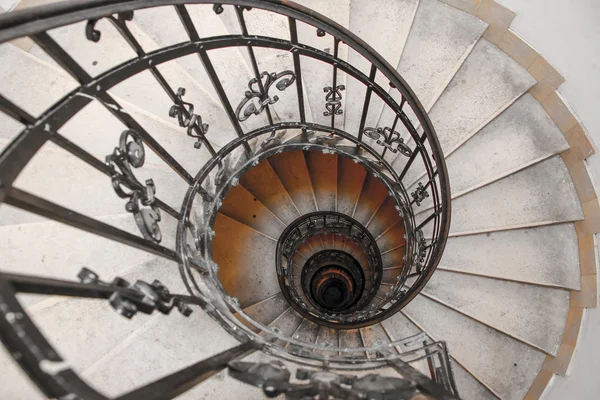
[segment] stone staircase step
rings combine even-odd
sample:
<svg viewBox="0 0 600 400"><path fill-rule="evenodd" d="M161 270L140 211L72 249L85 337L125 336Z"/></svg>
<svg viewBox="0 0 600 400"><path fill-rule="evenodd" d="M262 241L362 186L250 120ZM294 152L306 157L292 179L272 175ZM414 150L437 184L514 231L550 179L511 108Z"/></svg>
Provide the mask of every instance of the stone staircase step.
<svg viewBox="0 0 600 400"><path fill-rule="evenodd" d="M347 215L353 215L354 211L357 206L364 182L367 175L369 175L366 170L362 166L348 158L340 156L338 159L337 195L337 211Z"/></svg>
<svg viewBox="0 0 600 400"><path fill-rule="evenodd" d="M287 226L279 219L264 205L240 184L232 187L223 200L222 206L219 208L219 212L260 232L276 240Z"/></svg>
<svg viewBox="0 0 600 400"><path fill-rule="evenodd" d="M552 289L547 287L463 274L440 270L434 273L422 293L427 296L444 304L491 327L555 356L561 343L569 308L569 291L562 289Z"/></svg>
<svg viewBox="0 0 600 400"><path fill-rule="evenodd" d="M277 154L268 158L268 161L292 199L300 212L304 214L317 211L315 196L310 176L304 155L301 150L294 150L288 152Z"/></svg>
<svg viewBox="0 0 600 400"><path fill-rule="evenodd" d="M449 238L438 269L446 270L540 285L561 287L578 290L580 286L579 263L579 252L576 233L572 223L553 225L453 237ZM467 253L463 249L470 249Z"/></svg>
<svg viewBox="0 0 600 400"><path fill-rule="evenodd" d="M452 369L459 396L463 400L495 400L499 398L483 385L458 363L451 359Z"/></svg>
<svg viewBox="0 0 600 400"><path fill-rule="evenodd" d="M379 208L367 227L370 233L376 238L394 228L398 224L401 218L397 209L396 211L396 204L392 197L388 197L380 208Z"/></svg>
<svg viewBox="0 0 600 400"><path fill-rule="evenodd" d="M277 329L279 333L287 337L291 337L301 323L303 319L292 307L288 307L288 309L276 318L269 326L273 330ZM277 340L276 343L281 346L285 346L286 342L282 340Z"/></svg>
<svg viewBox="0 0 600 400"><path fill-rule="evenodd" d="M365 327L360 328L361 337L365 346L369 347L375 345L377 341L384 343L389 343L390 339L382 325L379 323ZM366 354L367 358L376 358L378 354L374 351L367 351ZM397 352L394 347L393 353Z"/></svg>
<svg viewBox="0 0 600 400"><path fill-rule="evenodd" d="M265 299L243 309L244 313L249 316L253 320L265 326L268 326L281 316L289 307L287 301L281 292L280 292ZM251 329L258 333L259 329L249 322L243 317L237 315L238 319Z"/></svg>
<svg viewBox="0 0 600 400"><path fill-rule="evenodd" d="M274 170L267 160L263 160L255 166L247 171L240 179L240 183L273 213L286 224L289 224L301 216L300 212Z"/></svg>
<svg viewBox="0 0 600 400"><path fill-rule="evenodd" d="M218 276L226 292L231 296L238 298L241 308L246 307L280 292L280 289L275 272L275 252L276 242L240 223L222 214L217 214L213 228L216 233L212 243L213 258L219 266ZM239 265L245 265L242 269L238 268Z"/></svg>
<svg viewBox="0 0 600 400"><path fill-rule="evenodd" d="M305 153L306 161L315 195L319 211L336 211L337 195L338 156L333 154L327 154L317 151L309 151Z"/></svg>
<svg viewBox="0 0 600 400"><path fill-rule="evenodd" d="M419 4L419 0L400 0L392 2L384 0L377 0L366 3L359 0L350 0L350 24L349 29L377 51L381 55L394 67L398 65ZM348 133L358 135L366 91L366 86L353 78L348 78L346 92L347 96L345 116L345 128ZM365 126L376 126L382 104L381 100L376 96L372 96ZM371 65L365 58L354 51L349 51L348 62L369 77ZM381 73L377 73L376 80L383 88L389 88L388 83L383 77Z"/></svg>
<svg viewBox="0 0 600 400"><path fill-rule="evenodd" d="M502 399L515 400L523 398L539 372L546 356L543 352L525 344L439 303L420 295L404 308L405 314L416 324L435 340L442 340L446 341L451 355L468 371Z"/></svg>
<svg viewBox="0 0 600 400"><path fill-rule="evenodd" d="M568 170L559 156L555 156L514 174L453 200L453 212L450 233L454 236L467 233L477 233L526 227L579 220L584 219L579 198L573 184Z"/></svg>
<svg viewBox="0 0 600 400"><path fill-rule="evenodd" d="M360 195L353 217L364 226L366 225L385 201L389 194L385 185L377 178L376 178L371 174L367 174Z"/></svg>

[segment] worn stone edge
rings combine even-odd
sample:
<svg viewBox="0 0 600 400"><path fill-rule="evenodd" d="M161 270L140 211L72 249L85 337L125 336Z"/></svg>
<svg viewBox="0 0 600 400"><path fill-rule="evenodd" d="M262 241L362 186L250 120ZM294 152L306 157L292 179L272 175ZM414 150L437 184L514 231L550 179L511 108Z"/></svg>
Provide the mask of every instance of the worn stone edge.
<svg viewBox="0 0 600 400"><path fill-rule="evenodd" d="M510 57L526 69L539 82L529 90L531 95L539 101L552 119L564 134L570 148L560 154L569 171L581 202L584 213L584 220L574 222L578 240L581 281L580 291L570 290L570 307L561 344L556 356L547 355L541 369L525 397L526 400L540 399L554 375L565 376L573 358L581 325L584 308L598 307L598 285L594 233L600 233L600 200L586 161L588 157L596 153L596 149L590 137L557 90L565 80L548 61L507 26L500 38L495 44ZM458 7L449 0L439 0L445 3L477 17L498 29L499 25L493 18L486 20L479 9L484 1L480 0L462 1L469 6ZM495 3L491 7L507 10L499 14L510 15L512 11L492 0L485 3Z"/></svg>

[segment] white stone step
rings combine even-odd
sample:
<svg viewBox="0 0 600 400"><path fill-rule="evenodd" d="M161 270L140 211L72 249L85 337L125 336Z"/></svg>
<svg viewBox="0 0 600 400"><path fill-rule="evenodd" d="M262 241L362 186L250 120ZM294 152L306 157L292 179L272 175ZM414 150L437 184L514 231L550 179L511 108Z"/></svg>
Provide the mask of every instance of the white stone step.
<svg viewBox="0 0 600 400"><path fill-rule="evenodd" d="M275 271L275 252L276 242L254 230L222 214L218 214L213 229L216 234L212 242L212 249L214 261L219 265L219 278L226 292L231 296L238 298L241 307L246 307L280 292L280 289ZM245 268L238 268L241 264Z"/></svg>
<svg viewBox="0 0 600 400"><path fill-rule="evenodd" d="M392 2L380 0L366 2L358 0L350 0L350 22L349 29L368 44L394 67L398 65L419 4L419 0L400 0ZM352 78L347 80L346 92L347 96L345 122L345 130L357 136L362 114L366 90L366 85ZM369 111L365 126L374 126L377 122L382 104L381 100L374 94L370 101ZM357 68L367 76L369 76L371 65L365 58L354 51L350 51L348 60L350 64ZM385 89L389 89L388 82L384 79L382 74L378 73L375 80Z"/></svg>
<svg viewBox="0 0 600 400"><path fill-rule="evenodd" d="M285 336L291 338L293 334L299 326L303 319L292 307L288 307L288 309L275 319L269 326L273 330L278 330L280 334ZM282 340L278 340L276 343L284 347L287 342Z"/></svg>
<svg viewBox="0 0 600 400"><path fill-rule="evenodd" d="M421 0L401 59L397 69L413 90L425 109L429 110L462 63L469 54L487 27L486 23L473 16L448 6L437 0Z"/></svg>
<svg viewBox="0 0 600 400"><path fill-rule="evenodd" d="M59 28L52 31L52 36L90 75L95 76L116 65L135 57L135 53L117 31L107 20L100 20L95 27L101 32L101 39L96 43L88 40L85 35L85 22ZM156 66L174 92L180 87L187 89L183 100L196 106L195 112L201 116L204 123L209 124L209 135L216 144L223 145L237 137L227 116L219 103L191 76L174 60ZM145 70L114 86L109 92L124 99L177 126L177 121L169 116L169 111L173 103L149 70ZM146 52L157 48L156 43L133 23L128 23L128 27ZM42 51L34 48L31 53L45 60L49 60L49 56ZM216 132L212 136L210 132Z"/></svg>
<svg viewBox="0 0 600 400"><path fill-rule="evenodd" d="M126 213L125 206L127 200L119 197L112 188L111 178L97 170L61 148L51 143L46 143L30 161L14 182L14 186L62 206L91 217L112 215ZM139 182L144 184L147 179L153 179L156 190L156 197L177 210L181 204L188 187L185 181L171 171L164 168L148 165L138 169L134 173ZM43 218L31 213L24 213L12 208L3 208L0 212L2 216L0 225L11 225L43 221ZM162 220L173 218L163 211L161 215Z"/></svg>
<svg viewBox="0 0 600 400"><path fill-rule="evenodd" d="M299 211L304 214L317 211L316 200L304 154L301 150L295 150L277 154L268 158L267 160L275 172Z"/></svg>
<svg viewBox="0 0 600 400"><path fill-rule="evenodd" d="M40 114L66 94L76 87L72 79L56 67L11 45L0 46L1 57L10 61L0 67L0 74L7 75L0 85L0 92L35 116ZM58 132L85 150L103 160L106 155L111 153L118 144L119 137L126 127L103 106L97 101L92 101L89 105L75 115ZM185 129L158 117L120 98L116 98L117 102L189 172L193 175L211 156L203 146L199 151L193 147L195 139L186 136ZM0 117L1 122L0 135L2 139L12 139L20 131L8 117L3 114ZM169 168L153 151L146 146L146 165L154 165ZM37 90L23 90L36 76L45 78L34 84ZM38 96L41 91L45 96Z"/></svg>
<svg viewBox="0 0 600 400"><path fill-rule="evenodd" d="M579 254L577 237L572 223L486 233L482 234L452 237L448 240L440 263L439 268L472 274L541 285L561 287L578 290L580 286Z"/></svg>
<svg viewBox="0 0 600 400"><path fill-rule="evenodd" d="M253 320L265 326L269 326L273 322L289 308L289 304L281 292L276 294L245 308L243 311ZM245 318L238 316L239 319L252 329L256 331L258 329L249 323Z"/></svg>
<svg viewBox="0 0 600 400"><path fill-rule="evenodd" d="M543 225L583 219L583 215L580 202L569 173L562 160L558 155L512 175L453 200L452 205L452 221L450 231L451 235L456 236L460 235ZM416 220L423 219L426 214L421 214ZM428 223L427 230L432 225Z"/></svg>
<svg viewBox="0 0 600 400"><path fill-rule="evenodd" d="M360 329L361 334L363 342L366 347L375 346L377 342L385 343L389 343L390 339L387 334L386 331L380 323L377 323ZM374 351L366 351L367 358L376 358L378 354ZM397 353L397 351L394 347L394 350L390 349L393 353Z"/></svg>
<svg viewBox="0 0 600 400"><path fill-rule="evenodd" d="M474 135L536 83L535 79L522 67L494 45L484 39L480 39L429 112L429 116L438 136L443 153L448 156L467 140ZM412 183L417 177L425 171L421 163L416 162L412 169L414 174L407 176L406 181ZM408 159L400 155L394 163L395 168L400 172Z"/></svg>
<svg viewBox="0 0 600 400"><path fill-rule="evenodd" d="M524 69L507 55L485 39L481 39L475 46L442 95L430 111L430 118L439 136L441 147L446 155L478 131L509 105L535 84L534 78Z"/></svg>
<svg viewBox="0 0 600 400"><path fill-rule="evenodd" d="M197 310L188 319L177 313L167 316L158 315L149 325L145 327L112 351L108 353L90 368L84 372L83 377L91 383L98 389L110 396L115 396L126 391L136 388L179 370L239 344L236 340L223 329L214 320L201 310ZM117 366L128 366L124 369Z"/></svg>
<svg viewBox="0 0 600 400"><path fill-rule="evenodd" d="M116 276L131 272L137 265L153 260L156 256L147 252L133 248L123 244L52 221L47 221L13 226L0 226L0 251L2 255L0 262L0 270L9 272L36 275L59 279L76 280L79 272L84 266L96 271L102 279L111 280ZM140 235L132 214L120 214L97 218L99 221L131 233ZM176 224L174 219L167 219L159 223L164 239L161 244L173 249ZM46 299L42 296L24 295L25 304L32 305ZM11 207L3 204L2 209Z"/></svg>
<svg viewBox="0 0 600 400"><path fill-rule="evenodd" d="M569 147L562 133L543 108L530 94L525 94L446 159L447 168L450 179L452 196L455 198L467 192L495 181L508 175L568 149ZM426 199L422 207L427 207L432 204L431 197ZM416 185L412 185L408 192L416 190Z"/></svg>
<svg viewBox="0 0 600 400"><path fill-rule="evenodd" d="M562 289L555 289L547 287L463 274L440 270L434 274L425 287L422 293L435 299L485 324L548 353L555 356L561 341L569 308L569 291Z"/></svg>
<svg viewBox="0 0 600 400"><path fill-rule="evenodd" d="M542 352L449 308L423 296L418 296L404 308L405 314L422 329L428 333L433 339L446 341L451 355L474 376L488 387L502 399L515 400L523 398L539 372L546 355Z"/></svg>
<svg viewBox="0 0 600 400"><path fill-rule="evenodd" d="M451 360L452 370L460 399L465 400L495 400L499 398L483 385L458 363L452 359Z"/></svg>
<svg viewBox="0 0 600 400"><path fill-rule="evenodd" d="M320 326L305 318L294 332L293 336L292 336L294 340L303 343L314 344L317 337ZM297 351L299 350L299 346L293 344L289 344L286 347L288 350Z"/></svg>

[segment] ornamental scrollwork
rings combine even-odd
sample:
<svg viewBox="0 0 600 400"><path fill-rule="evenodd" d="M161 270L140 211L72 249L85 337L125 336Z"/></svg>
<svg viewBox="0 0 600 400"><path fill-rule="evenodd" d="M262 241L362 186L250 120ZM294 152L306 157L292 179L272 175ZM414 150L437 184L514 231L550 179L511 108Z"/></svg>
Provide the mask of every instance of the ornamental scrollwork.
<svg viewBox="0 0 600 400"><path fill-rule="evenodd" d="M112 15L107 16L102 18L108 18L112 23L121 28L129 32L126 26L125 22L133 20L134 15L133 11L118 13L116 17ZM85 33L88 40L95 42L99 42L101 35L101 31L97 30L95 26L99 19L91 19L87 21Z"/></svg>
<svg viewBox="0 0 600 400"><path fill-rule="evenodd" d="M158 223L161 219L160 211L155 203L156 188L152 179L145 180L145 185L138 181L131 168L140 168L145 162L145 152L142 140L134 130L126 130L120 135L119 146L114 149L113 153L106 157L106 164L112 168L112 186L118 196L128 200L125 206L125 210L133 214L136 223L144 238L158 243L163 239Z"/></svg>
<svg viewBox="0 0 600 400"><path fill-rule="evenodd" d="M267 106L275 104L279 99L278 95L270 96L269 92L273 84L280 92L292 85L296 78L292 71L287 70L279 73L269 73L265 71L261 73L258 79L254 78L249 81L248 86L250 90L245 92L245 97L238 106L236 110L236 115L239 121L243 122L253 115L258 115L263 112Z"/></svg>
<svg viewBox="0 0 600 400"><path fill-rule="evenodd" d="M324 116L339 115L343 114L343 110L341 108L341 104L342 96L341 91L345 90L345 85L338 85L334 88L330 86L323 87L323 91L327 94L325 99L326 103L325 105L326 109L323 114Z"/></svg>
<svg viewBox="0 0 600 400"><path fill-rule="evenodd" d="M417 188L414 192L410 193L413 198L413 200L417 206L420 206L424 199L429 197L429 194L426 189L420 181Z"/></svg>
<svg viewBox="0 0 600 400"><path fill-rule="evenodd" d="M195 139L194 148L199 149L201 148L203 142L206 141L206 135L210 126L203 122L201 116L197 114L194 114L194 105L182 99L186 92L186 88L180 87L177 92L176 95L178 102L169 109L169 116L173 118L177 118L178 124L182 127L187 128L187 135Z"/></svg>
<svg viewBox="0 0 600 400"><path fill-rule="evenodd" d="M412 155L412 151L400 136L400 133L397 132L388 127L382 128L378 128L366 127L363 132L366 136L376 141L377 144L385 147L393 153L399 152L408 158Z"/></svg>

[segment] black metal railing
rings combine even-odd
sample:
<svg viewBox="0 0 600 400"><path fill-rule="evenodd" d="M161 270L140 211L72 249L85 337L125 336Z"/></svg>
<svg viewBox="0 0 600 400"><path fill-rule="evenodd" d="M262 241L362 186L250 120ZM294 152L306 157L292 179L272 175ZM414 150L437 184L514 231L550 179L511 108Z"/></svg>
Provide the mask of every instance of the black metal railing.
<svg viewBox="0 0 600 400"><path fill-rule="evenodd" d="M0 336L14 358L48 397L60 398L72 393L83 398L103 398L68 368L53 373L42 367L45 362L58 363L63 361L33 323L17 299L17 292L106 299L119 313L127 317L156 310L166 314L174 307L187 316L191 305L200 306L243 344L133 392L122 398L135 398L141 394L159 393L156 398L171 397L211 376L236 358L258 349L286 360L313 367L345 370L384 367L407 355L386 352L400 346L402 341L350 349L330 348L304 343L252 320L222 288L212 256L212 227L223 198L244 172L272 154L293 150L316 150L349 157L382 181L395 203L406 233L406 253L399 277L366 320L386 318L401 309L420 291L436 268L447 240L450 217L450 194L444 160L433 126L416 96L394 68L358 37L329 19L291 2L248 0L231 0L219 5L203 0L183 2L163 0L144 2L123 0L106 2L88 1L66 2L0 16L0 44L21 37L30 37L59 67L77 82L77 87L39 115L32 115L0 91L0 111L25 127L0 154L0 202L176 262L189 294L172 294L159 282L100 281L94 272L83 270L78 283L26 274L0 273ZM50 141L85 164L106 175L141 233L136 235L19 188L15 182L29 162ZM166 112L188 135L180 137L196 149L205 149L211 157L198 171L189 171L108 91L142 72L149 73L173 104ZM52 29L87 21L84 34L91 43L103 40L96 23L103 18L109 21L137 56L92 77L51 34ZM202 117L202 105L186 101L186 90L171 83L159 66L191 55L199 58L228 120L234 138L217 151L210 139L225 133L208 130L214 122ZM126 127L112 152L103 161L60 132L73 117L96 102ZM147 52L130 29L139 8L166 6L174 9L189 40ZM138 180L136 170L144 165L147 148L159 157L181 180L188 190L179 210L157 197L161 190L152 179ZM233 97L224 88L220 77L228 71L217 69L211 56L215 50L236 49L247 52L253 77L247 82L248 90ZM319 61L332 72L332 83L323 89L323 115L329 118L327 125L311 119L305 107L307 94L302 65L309 59ZM198 4L210 4L214 13L235 12L241 34L200 37L188 8ZM250 34L246 25L254 7L287 17L290 40ZM359 81L365 88L359 128L349 131L338 128L343 114L343 96L347 95L340 75ZM261 71L255 49L290 53L294 68L280 71ZM310 27L316 37L331 37L334 44L332 54L315 48L299 34L299 27ZM176 246L165 246L160 226L166 217L177 221ZM349 48L369 63L368 75L342 58L342 48ZM282 119L280 96L296 97L297 119ZM426 197L432 202L431 214L415 220L418 208ZM383 115L382 109L392 110L394 121L372 120L371 114ZM427 179L410 194L408 176ZM354 357L376 349L382 350L376 357ZM266 116L266 124L250 125L257 116Z"/></svg>

